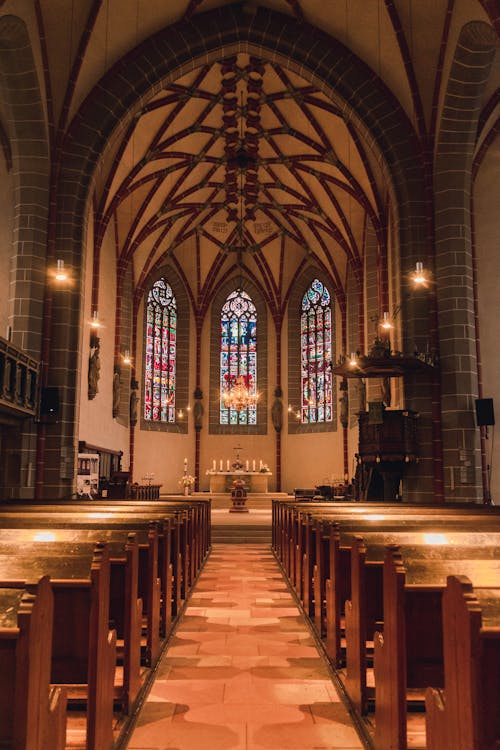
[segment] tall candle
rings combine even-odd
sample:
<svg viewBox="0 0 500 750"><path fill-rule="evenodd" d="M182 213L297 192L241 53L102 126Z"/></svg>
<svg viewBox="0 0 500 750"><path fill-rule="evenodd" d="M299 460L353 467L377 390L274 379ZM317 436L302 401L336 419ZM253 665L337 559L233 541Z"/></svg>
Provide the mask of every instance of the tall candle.
<svg viewBox="0 0 500 750"><path fill-rule="evenodd" d="M188 460L186 456L184 459L184 469L186 470L187 468Z"/></svg>
<svg viewBox="0 0 500 750"><path fill-rule="evenodd" d="M230 462L228 458L226 465L227 467L227 471L231 470L230 469Z"/></svg>
<svg viewBox="0 0 500 750"><path fill-rule="evenodd" d="M252 469L255 473L256 467L256 461L257 460L253 459L252 465Z"/></svg>
<svg viewBox="0 0 500 750"><path fill-rule="evenodd" d="M249 469L249 462L250 461L246 460L246 470L248 473Z"/></svg>
<svg viewBox="0 0 500 750"><path fill-rule="evenodd" d="M214 472L216 469L216 461L217 460L213 459L212 468Z"/></svg>
<svg viewBox="0 0 500 750"><path fill-rule="evenodd" d="M223 461L224 460L220 459L219 469L222 473L223 469Z"/></svg>
<svg viewBox="0 0 500 750"><path fill-rule="evenodd" d="M262 459L260 459L259 468L260 469L262 469L263 465Z"/></svg>

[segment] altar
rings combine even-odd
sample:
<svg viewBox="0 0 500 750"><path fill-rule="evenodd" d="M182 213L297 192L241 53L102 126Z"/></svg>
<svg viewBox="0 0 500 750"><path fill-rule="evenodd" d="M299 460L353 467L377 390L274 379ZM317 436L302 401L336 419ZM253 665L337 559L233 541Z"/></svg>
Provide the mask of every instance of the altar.
<svg viewBox="0 0 500 750"><path fill-rule="evenodd" d="M223 471L211 470L207 471L210 483L209 488L210 492L215 493L222 493L231 491L233 481L236 479L242 479L247 486L250 493L268 493L268 479L272 476L272 472L268 471L252 471L236 470L232 470Z"/></svg>

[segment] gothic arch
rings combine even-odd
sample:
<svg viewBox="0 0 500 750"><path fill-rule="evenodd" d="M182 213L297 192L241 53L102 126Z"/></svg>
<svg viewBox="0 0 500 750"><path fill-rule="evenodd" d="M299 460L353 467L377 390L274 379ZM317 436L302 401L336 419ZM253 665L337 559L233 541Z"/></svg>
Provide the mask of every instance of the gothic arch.
<svg viewBox="0 0 500 750"><path fill-rule="evenodd" d="M245 277L231 276L219 289L212 302L210 318L210 377L209 400L209 433L216 434L267 434L267 388L268 384L267 369L268 353L267 310L264 298L256 285ZM221 425L219 418L220 327L220 317L221 309L228 296L240 284L252 299L257 311L257 388L261 395L257 408L257 425Z"/></svg>
<svg viewBox="0 0 500 750"><path fill-rule="evenodd" d="M313 280L317 278L327 287L331 297L332 327L332 361L336 362L337 340L336 311L337 305L333 283L320 269L310 266L300 275L295 284L288 302L288 401L294 408L293 412L288 413L288 430L289 434L328 432L337 431L337 420L336 377L332 376L332 421L313 424L304 424L295 418L295 408L301 404L301 386L300 357L301 353L300 338L301 303L303 297Z"/></svg>
<svg viewBox="0 0 500 750"><path fill-rule="evenodd" d="M306 23L265 8L249 9L238 3L195 15L192 19L169 26L140 45L116 64L103 78L87 98L74 119L63 146L56 210L55 247L64 247L64 258L78 278L82 276L82 249L85 245L85 217L95 168L100 156L107 148L115 131L129 122L149 98L159 92L163 84L198 66L241 50L279 61L284 68L298 72L336 102L344 114L345 119L367 138L385 169L398 213L397 232L402 259L408 267L423 259L430 263L428 241L429 212L426 208L424 170L418 142L410 122L393 95L371 69L338 41ZM80 295L76 289L68 294L64 310L55 306L52 326L61 325L57 317L63 313L67 325L65 330L75 341L81 307ZM60 348L58 366L71 373L77 369L77 351L69 345ZM67 420L59 426L61 444L74 445L74 421ZM415 342L412 311L408 310L406 316L408 341Z"/></svg>

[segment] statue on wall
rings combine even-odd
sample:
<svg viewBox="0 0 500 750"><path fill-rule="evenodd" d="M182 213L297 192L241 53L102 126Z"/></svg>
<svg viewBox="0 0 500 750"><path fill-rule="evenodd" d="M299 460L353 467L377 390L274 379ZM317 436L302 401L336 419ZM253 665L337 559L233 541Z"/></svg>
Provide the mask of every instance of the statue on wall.
<svg viewBox="0 0 500 750"><path fill-rule="evenodd" d="M276 386L274 393L275 399L272 406L271 413L272 422L275 429L278 433L282 431L283 415L283 408L282 397L283 393L280 386Z"/></svg>
<svg viewBox="0 0 500 750"><path fill-rule="evenodd" d="M194 397L195 401L193 409L193 414L195 430L198 432L202 429L202 423L204 412L204 408L202 403L203 395L201 388L197 387L194 392Z"/></svg>
<svg viewBox="0 0 500 750"><path fill-rule="evenodd" d="M391 385L389 376L382 379L382 401L386 407L390 407L391 403Z"/></svg>
<svg viewBox="0 0 500 750"><path fill-rule="evenodd" d="M361 377L358 381L358 388L359 410L361 412L366 412L366 381Z"/></svg>
<svg viewBox="0 0 500 750"><path fill-rule="evenodd" d="M113 378L113 394L112 409L112 413L113 419L117 417L119 413L120 399L120 373L118 368L115 368Z"/></svg>
<svg viewBox="0 0 500 750"><path fill-rule="evenodd" d="M92 337L91 342L91 348L93 351L89 358L88 379L88 399L93 400L98 392L98 383L100 375L100 345L98 337Z"/></svg>
<svg viewBox="0 0 500 750"><path fill-rule="evenodd" d="M340 422L343 428L347 428L348 426L349 404L348 393L348 382L346 378L343 378L340 384L341 395L339 399L340 407Z"/></svg>
<svg viewBox="0 0 500 750"><path fill-rule="evenodd" d="M137 392L138 390L138 381L132 378L131 382L130 405L130 425L135 426L137 422L138 416L138 410L139 400Z"/></svg>

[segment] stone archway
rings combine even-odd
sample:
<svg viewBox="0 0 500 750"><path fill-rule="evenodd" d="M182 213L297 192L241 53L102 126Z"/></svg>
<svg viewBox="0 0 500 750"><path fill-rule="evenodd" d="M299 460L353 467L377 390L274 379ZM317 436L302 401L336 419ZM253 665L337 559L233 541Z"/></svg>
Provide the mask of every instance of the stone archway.
<svg viewBox="0 0 500 750"><path fill-rule="evenodd" d="M115 131L125 125L151 96L159 92L164 83L203 63L243 50L269 58L278 59L284 68L298 72L313 83L339 105L346 119L365 135L385 167L399 213L397 230L402 259L409 265L422 258L429 259L429 250L426 246L428 219L422 162L419 144L409 120L388 89L365 64L340 43L320 30L263 7L250 12L238 4L212 10L166 28L135 49L109 71L91 93L75 118L64 145L56 208L55 244L64 247L65 259L79 276L82 270L86 208L95 167ZM63 305L55 300L52 335L58 342L58 361L51 361L49 367L60 376L77 371L78 351L73 342L78 341L79 320L81 307L81 288L67 294ZM61 452L75 450L75 418L71 416L73 387L71 379L63 394L63 401L67 401L67 414L60 426L58 438L47 446L46 464L59 465ZM410 308L405 315L409 341L415 342L414 317ZM64 319L64 330L59 324Z"/></svg>

